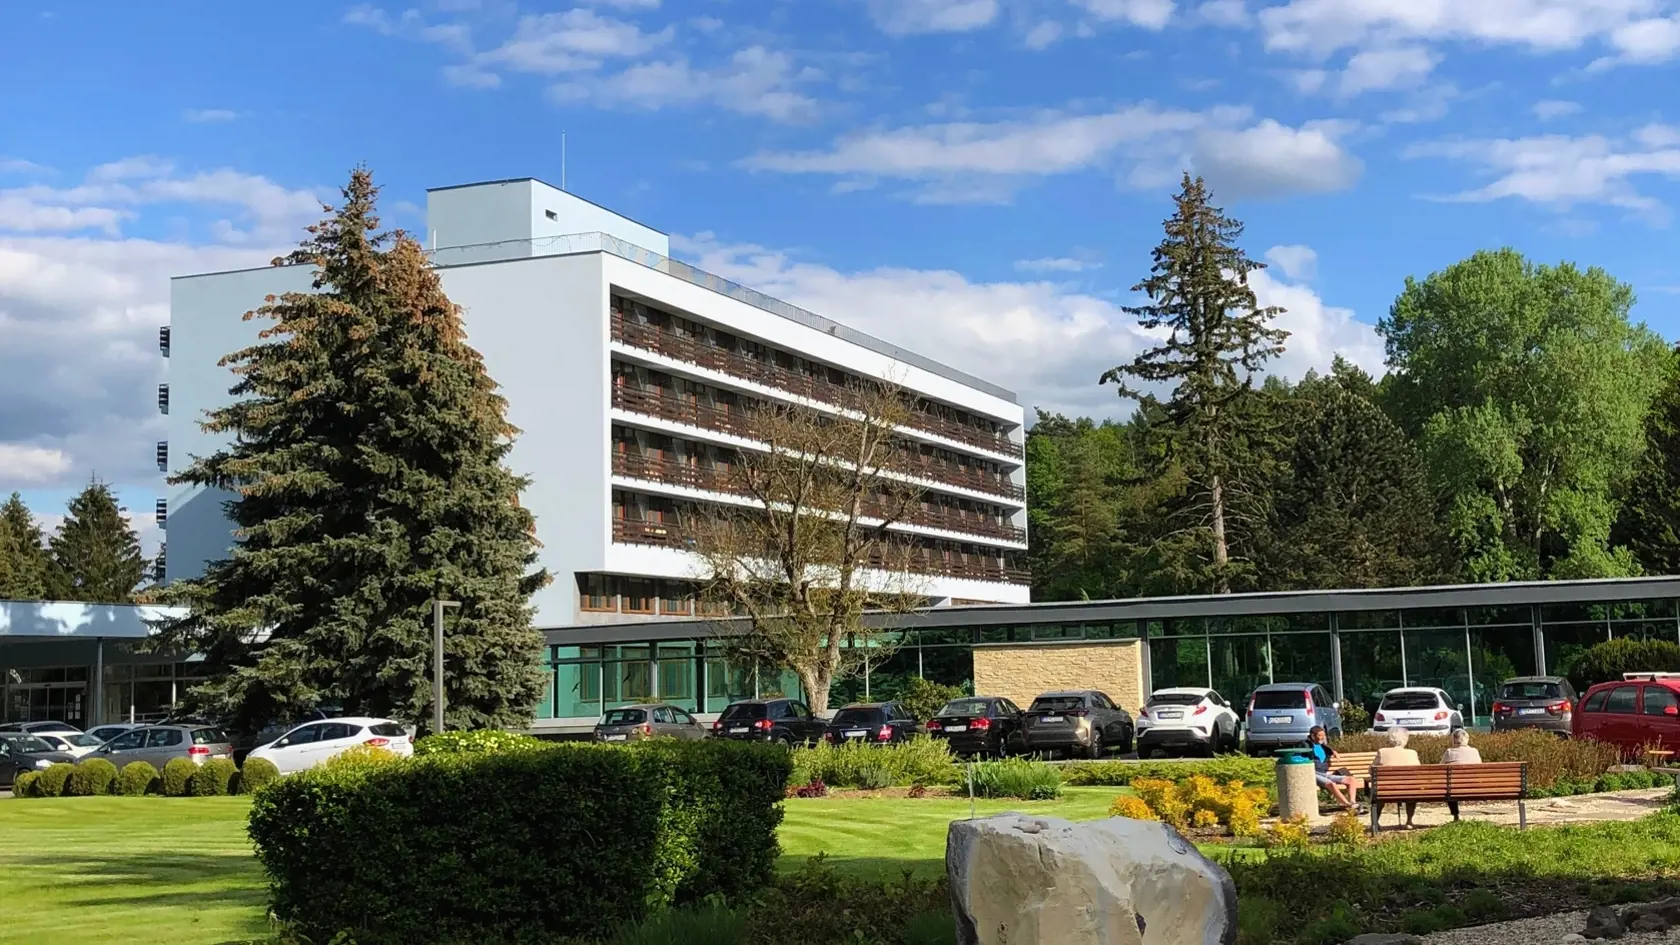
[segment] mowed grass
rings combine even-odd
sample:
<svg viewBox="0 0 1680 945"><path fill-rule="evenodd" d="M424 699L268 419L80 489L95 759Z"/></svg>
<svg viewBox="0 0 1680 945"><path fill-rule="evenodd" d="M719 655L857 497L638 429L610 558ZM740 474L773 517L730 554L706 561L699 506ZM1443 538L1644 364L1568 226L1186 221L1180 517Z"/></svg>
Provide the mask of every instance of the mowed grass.
<svg viewBox="0 0 1680 945"><path fill-rule="evenodd" d="M122 942L134 945L206 945L259 938L271 934L266 918L266 885L245 833L248 798L97 797L14 800L0 800L0 903L5 903L0 942Z"/></svg>

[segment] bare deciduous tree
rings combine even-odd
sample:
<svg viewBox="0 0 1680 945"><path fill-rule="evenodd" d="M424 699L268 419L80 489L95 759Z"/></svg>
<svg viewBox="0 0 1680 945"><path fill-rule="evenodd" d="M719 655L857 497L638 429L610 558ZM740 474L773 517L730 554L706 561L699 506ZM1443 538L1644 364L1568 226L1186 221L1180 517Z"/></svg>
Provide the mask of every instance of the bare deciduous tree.
<svg viewBox="0 0 1680 945"><path fill-rule="evenodd" d="M895 645L892 630L865 626L865 612L904 613L922 600L922 582L909 571L913 550L909 542L888 527L904 520L921 502L921 490L891 472L909 454L895 429L908 418L908 400L894 383L855 387L851 405L839 416L795 405L760 403L752 412L753 438L764 446L742 451L735 490L747 500L741 505L708 504L691 510L686 526L693 550L703 559L702 596L711 606L738 616L721 640L739 658L791 668L799 677L813 712L826 711L830 685L881 661Z"/></svg>

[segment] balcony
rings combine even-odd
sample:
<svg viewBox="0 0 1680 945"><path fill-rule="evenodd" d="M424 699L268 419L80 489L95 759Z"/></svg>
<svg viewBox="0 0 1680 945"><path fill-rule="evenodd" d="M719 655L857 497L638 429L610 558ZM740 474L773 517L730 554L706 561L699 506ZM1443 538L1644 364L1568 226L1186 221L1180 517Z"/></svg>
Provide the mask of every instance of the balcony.
<svg viewBox="0 0 1680 945"><path fill-rule="evenodd" d="M612 470L615 475L647 481L739 495L746 493L729 466L701 466L643 453L614 452ZM915 506L897 520L904 523L1017 543L1026 542L1025 530L984 515L948 508L929 508ZM879 501L865 500L860 514L870 518L882 519L887 511Z"/></svg>
<svg viewBox="0 0 1680 945"><path fill-rule="evenodd" d="M170 389L168 384L159 384L157 387L157 402L158 408L161 414L166 415L169 413L170 400Z"/></svg>
<svg viewBox="0 0 1680 945"><path fill-rule="evenodd" d="M160 353L165 358L170 357L170 350L171 330L170 326L161 326L158 331L158 341Z"/></svg>
<svg viewBox="0 0 1680 945"><path fill-rule="evenodd" d="M856 399L852 389L828 380L719 348L693 338L653 326L629 321L615 311L612 317L612 339L626 345L654 352L670 358L843 408L853 405ZM982 449L1016 458L1023 457L1022 447L1005 436L922 411L913 411L905 426Z"/></svg>
<svg viewBox="0 0 1680 945"><path fill-rule="evenodd" d="M982 581L1025 585L1031 583L1031 574L1026 570L998 564L995 556L916 549L906 563L908 572ZM679 549L690 549L694 544L678 523L640 521L614 518L612 540L616 543L649 545ZM871 556L869 567L880 569L897 566L900 562L888 562L880 556Z"/></svg>
<svg viewBox="0 0 1680 945"><path fill-rule="evenodd" d="M157 441L155 445L155 458L159 471L168 471L169 451L167 441Z"/></svg>
<svg viewBox="0 0 1680 945"><path fill-rule="evenodd" d="M167 530L168 504L167 499L155 499L155 517L157 527L161 530Z"/></svg>
<svg viewBox="0 0 1680 945"><path fill-rule="evenodd" d="M618 409L643 414L749 439L754 437L750 415L738 406L701 404L657 388L646 389L614 385L611 405ZM966 488L1019 501L1024 499L1024 489L1003 476L921 455L900 454L899 459L890 468L899 473L939 483Z"/></svg>

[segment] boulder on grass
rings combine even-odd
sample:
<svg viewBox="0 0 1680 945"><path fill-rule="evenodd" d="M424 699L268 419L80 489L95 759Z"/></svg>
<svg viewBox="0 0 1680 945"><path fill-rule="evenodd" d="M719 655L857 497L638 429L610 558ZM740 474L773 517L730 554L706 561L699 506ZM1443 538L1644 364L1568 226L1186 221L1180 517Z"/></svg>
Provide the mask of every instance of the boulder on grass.
<svg viewBox="0 0 1680 945"><path fill-rule="evenodd" d="M1146 939L1152 945L1232 945L1237 933L1237 898L1232 878L1168 824L1122 818L1082 823L1010 813L950 825L945 859L960 945L1141 945Z"/></svg>

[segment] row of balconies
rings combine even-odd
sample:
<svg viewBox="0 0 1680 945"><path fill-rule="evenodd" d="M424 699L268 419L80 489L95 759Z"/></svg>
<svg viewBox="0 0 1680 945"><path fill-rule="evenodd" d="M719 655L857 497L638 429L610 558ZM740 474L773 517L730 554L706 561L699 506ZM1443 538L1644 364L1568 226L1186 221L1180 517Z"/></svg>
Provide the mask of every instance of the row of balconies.
<svg viewBox="0 0 1680 945"><path fill-rule="evenodd" d="M701 466L647 454L614 451L613 472L617 475L649 481L740 495L745 493L734 468L726 465ZM993 538L1016 543L1026 542L1025 530L983 514L943 506L925 507L917 503L897 518L903 523ZM879 499L863 502L862 515L880 520L890 512Z"/></svg>
<svg viewBox="0 0 1680 945"><path fill-rule="evenodd" d="M697 403L658 388L646 389L615 385L612 396L612 407L749 439L754 437L751 415L739 407ZM1016 500L1024 500L1024 489L1005 476L923 455L901 452L889 468L899 473L947 485L963 487Z"/></svg>
<svg viewBox="0 0 1680 945"><path fill-rule="evenodd" d="M847 407L856 403L857 394L849 387L830 380L759 360L654 326L627 320L616 312L612 315L612 336L615 341L654 352L680 361L752 381L835 406ZM982 449L1017 458L1024 456L1021 445L994 431L985 430L922 410L911 412L906 426Z"/></svg>
<svg viewBox="0 0 1680 945"><path fill-rule="evenodd" d="M915 574L927 574L998 583L1031 584L1030 572L1010 565L1008 560L992 555L921 548L913 548L907 558L888 560L879 555L871 555L869 566L880 569L903 569ZM615 518L613 522L613 539L615 543L641 544L682 549L693 548L693 542L679 523L653 522Z"/></svg>

